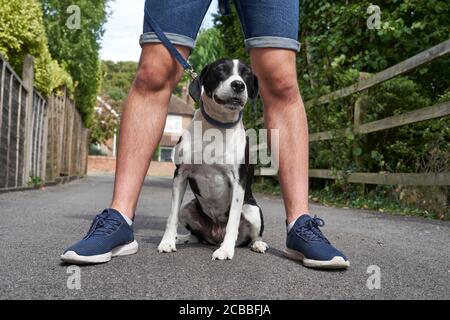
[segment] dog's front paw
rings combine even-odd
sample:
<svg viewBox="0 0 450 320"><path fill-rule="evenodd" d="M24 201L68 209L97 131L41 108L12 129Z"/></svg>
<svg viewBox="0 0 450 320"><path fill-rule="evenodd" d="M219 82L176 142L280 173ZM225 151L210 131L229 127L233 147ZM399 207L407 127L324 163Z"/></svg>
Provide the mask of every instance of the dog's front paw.
<svg viewBox="0 0 450 320"><path fill-rule="evenodd" d="M212 260L223 260L232 259L234 255L234 247L222 247L222 246L214 252L212 256Z"/></svg>
<svg viewBox="0 0 450 320"><path fill-rule="evenodd" d="M173 240L165 239L163 238L158 247L158 250L160 253L165 252L169 253L171 252L175 252L176 250L176 242L174 238Z"/></svg>
<svg viewBox="0 0 450 320"><path fill-rule="evenodd" d="M261 253L265 253L266 251L269 247L266 243L260 240L256 240L251 246L251 250L255 252Z"/></svg>

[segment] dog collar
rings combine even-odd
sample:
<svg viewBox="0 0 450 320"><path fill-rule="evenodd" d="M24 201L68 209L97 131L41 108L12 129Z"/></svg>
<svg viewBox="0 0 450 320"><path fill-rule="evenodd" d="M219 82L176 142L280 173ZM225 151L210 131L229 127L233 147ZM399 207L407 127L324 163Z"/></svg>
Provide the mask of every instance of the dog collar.
<svg viewBox="0 0 450 320"><path fill-rule="evenodd" d="M241 121L243 114L243 110L240 111L239 116L237 120L232 122L221 122L215 119L208 115L203 106L203 104L201 101L200 105L200 109L204 118L205 118L207 122L214 126L221 128L228 129L233 127Z"/></svg>

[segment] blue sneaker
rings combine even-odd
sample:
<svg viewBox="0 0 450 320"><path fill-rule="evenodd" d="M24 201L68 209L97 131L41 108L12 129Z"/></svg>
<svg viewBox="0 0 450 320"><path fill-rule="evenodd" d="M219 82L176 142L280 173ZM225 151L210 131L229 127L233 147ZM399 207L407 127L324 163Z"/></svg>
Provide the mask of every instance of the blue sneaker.
<svg viewBox="0 0 450 320"><path fill-rule="evenodd" d="M113 209L106 209L101 213L96 216L87 234L83 239L66 250L61 258L64 262L74 264L87 264L102 263L110 261L112 257L119 256L130 255L136 253L138 249L138 244L134 238L132 226L131 228L120 213Z"/></svg>
<svg viewBox="0 0 450 320"><path fill-rule="evenodd" d="M297 220L287 235L286 247L284 254L288 258L302 262L304 266L314 268L334 269L347 268L350 264L345 255L332 246L325 236L322 233L319 228L325 225L324 221L316 216L313 218L308 215L302 215Z"/></svg>

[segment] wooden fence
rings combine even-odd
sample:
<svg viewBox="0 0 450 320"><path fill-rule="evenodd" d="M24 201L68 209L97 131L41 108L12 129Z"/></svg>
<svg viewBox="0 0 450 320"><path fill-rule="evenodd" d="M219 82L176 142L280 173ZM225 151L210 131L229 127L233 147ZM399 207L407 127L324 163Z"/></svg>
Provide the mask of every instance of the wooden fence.
<svg viewBox="0 0 450 320"><path fill-rule="evenodd" d="M34 73L32 56L27 56L24 63L22 80L0 54L0 191L6 191L31 187L37 184L52 184L82 176L86 173L87 167L88 130L83 125L80 115L76 109L74 103L65 94L59 95L51 94L48 98L44 98L33 86Z"/></svg>
<svg viewBox="0 0 450 320"><path fill-rule="evenodd" d="M357 99L354 106L354 122L352 127L309 134L310 144L318 141L331 140L351 132L362 134L385 130L427 120L448 116L450 112L450 101L448 101L424 108L366 123L361 118L361 100ZM309 108L349 96L355 93L364 92L368 89L395 77L402 75L439 58L450 54L450 40L447 40L412 57L369 77L363 75L357 83L325 95L316 100L312 100L305 103L305 107ZM450 186L450 172L428 173L361 173L352 173L346 177L348 182L355 183L421 186ZM309 169L309 176L314 178L331 179L336 179L343 176L343 171L320 169ZM262 176L272 176L277 175L277 171L269 168L260 168L255 174ZM260 123L264 120L260 119Z"/></svg>

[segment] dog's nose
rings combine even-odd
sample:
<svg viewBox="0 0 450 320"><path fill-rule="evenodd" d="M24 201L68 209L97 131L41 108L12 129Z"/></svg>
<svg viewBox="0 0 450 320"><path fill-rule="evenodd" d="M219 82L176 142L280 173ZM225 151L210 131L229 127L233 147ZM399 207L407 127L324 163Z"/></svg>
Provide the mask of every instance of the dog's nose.
<svg viewBox="0 0 450 320"><path fill-rule="evenodd" d="M244 91L245 90L245 86L244 82L237 80L231 82L231 87L236 93L240 93Z"/></svg>

